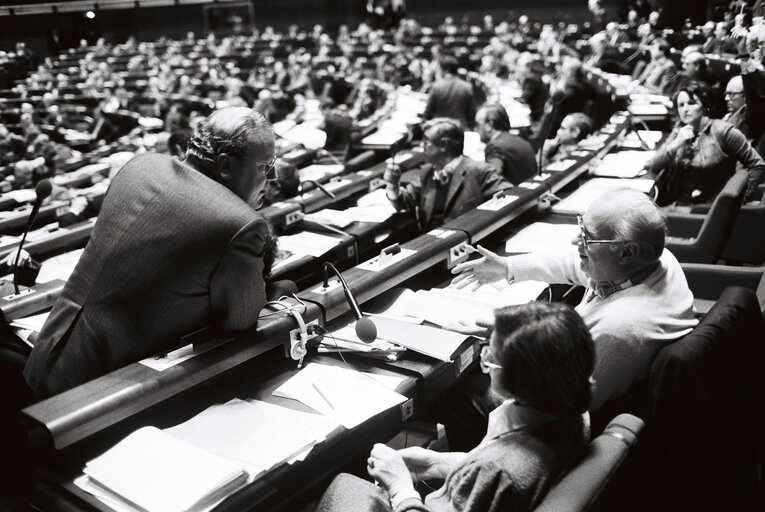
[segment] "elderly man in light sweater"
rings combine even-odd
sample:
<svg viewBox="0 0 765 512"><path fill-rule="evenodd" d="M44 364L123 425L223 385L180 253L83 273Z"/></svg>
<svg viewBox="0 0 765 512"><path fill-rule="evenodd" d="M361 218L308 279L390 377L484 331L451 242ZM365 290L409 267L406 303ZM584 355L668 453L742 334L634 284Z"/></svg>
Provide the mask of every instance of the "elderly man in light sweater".
<svg viewBox="0 0 765 512"><path fill-rule="evenodd" d="M539 280L551 283L571 283L586 287L584 297L576 309L591 332L596 348L595 391L590 410L595 411L611 400L620 397L647 375L653 358L659 349L689 333L697 323L693 310L693 297L681 268L675 257L665 248L666 222L659 209L649 197L635 190L623 189L600 196L578 220L580 231L572 241L571 249L553 254L541 253L502 257L479 246L477 250L484 257L460 264L453 269L455 286L472 288L504 278L510 281ZM491 407L491 396L472 401L484 416ZM481 389L472 383L471 390Z"/></svg>

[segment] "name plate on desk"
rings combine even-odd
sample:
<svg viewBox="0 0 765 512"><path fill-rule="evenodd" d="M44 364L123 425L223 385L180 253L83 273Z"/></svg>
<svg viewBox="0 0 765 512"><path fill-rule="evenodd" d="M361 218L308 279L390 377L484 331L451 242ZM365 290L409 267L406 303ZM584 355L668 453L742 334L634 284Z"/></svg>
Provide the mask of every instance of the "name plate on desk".
<svg viewBox="0 0 765 512"><path fill-rule="evenodd" d="M487 201L476 207L480 210L491 211L497 211L503 208L518 199L518 196L510 195L503 195L498 197L493 197Z"/></svg>

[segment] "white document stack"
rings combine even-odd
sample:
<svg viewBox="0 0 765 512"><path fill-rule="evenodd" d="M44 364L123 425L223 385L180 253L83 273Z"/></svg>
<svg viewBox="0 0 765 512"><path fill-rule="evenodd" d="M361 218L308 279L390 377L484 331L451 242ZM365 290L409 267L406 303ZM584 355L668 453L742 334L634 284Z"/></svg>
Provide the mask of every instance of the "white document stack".
<svg viewBox="0 0 765 512"><path fill-rule="evenodd" d="M338 423L321 415L297 411L265 402L234 399L227 403L212 406L186 422L163 431L154 427L145 427L135 431L102 455L87 463L82 477L75 480L75 484L118 511L197 512L208 510L261 473L277 465L304 455L317 443L323 441L330 432L339 427Z"/></svg>

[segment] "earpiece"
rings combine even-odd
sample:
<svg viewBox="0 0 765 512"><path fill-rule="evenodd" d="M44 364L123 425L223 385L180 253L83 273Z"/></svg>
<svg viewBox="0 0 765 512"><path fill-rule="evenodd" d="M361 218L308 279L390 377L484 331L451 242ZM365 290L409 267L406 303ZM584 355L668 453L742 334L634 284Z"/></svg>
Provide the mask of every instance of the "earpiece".
<svg viewBox="0 0 765 512"><path fill-rule="evenodd" d="M307 346L308 336L306 324L301 314L294 305L280 300L267 302L265 306L279 306L281 310L292 315L298 326L297 330L290 331L290 338L289 357L298 362L298 370L302 367L303 360L307 353Z"/></svg>

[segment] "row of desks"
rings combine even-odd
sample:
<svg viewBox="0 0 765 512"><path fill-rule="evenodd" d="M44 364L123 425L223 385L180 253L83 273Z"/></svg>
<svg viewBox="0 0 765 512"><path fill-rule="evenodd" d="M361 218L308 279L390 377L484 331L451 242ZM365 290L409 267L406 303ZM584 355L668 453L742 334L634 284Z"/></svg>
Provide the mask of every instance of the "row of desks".
<svg viewBox="0 0 765 512"><path fill-rule="evenodd" d="M46 454L40 466L43 477L35 490L33 501L45 508L59 508L64 502L78 509L104 509L103 505L71 484L85 462L137 427L151 423L161 427L176 423L199 412L214 403L225 401L233 396L272 399L269 392L294 371L294 362L284 358L284 347L289 345L288 332L295 327L294 319L286 315L273 315L261 321L256 330L242 334L211 350L159 374L137 363L24 409L33 437L44 440L37 449ZM535 209L546 194L556 191L587 173L590 162L610 150L629 123L628 115L621 115L607 130L605 142L597 149L582 150L566 165L545 169L541 175L506 193L516 198L497 211L475 210L437 229L400 245L408 255L387 265L354 267L343 275L361 303L369 300L434 266L454 263L465 256L459 249L466 243L475 243L524 213ZM228 499L221 510L277 510L300 498L297 489L308 489L325 475L330 475L356 456L365 456L372 442L385 442L402 426L401 410L393 409L349 432L341 428L303 462L293 466L278 467ZM439 363L423 356L408 353L400 362L374 366L380 371L400 373L408 377L397 390L413 399L415 415L478 360L478 350L475 342L468 342L456 353L452 363ZM315 288L298 294L307 306L304 318L324 324L344 319L348 309L342 290L335 288L325 293ZM348 455L347 459L337 460L340 452ZM327 356L312 360L336 360Z"/></svg>

